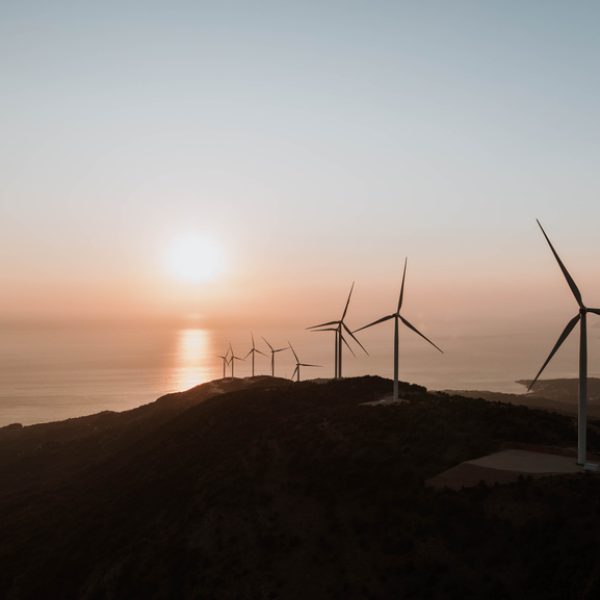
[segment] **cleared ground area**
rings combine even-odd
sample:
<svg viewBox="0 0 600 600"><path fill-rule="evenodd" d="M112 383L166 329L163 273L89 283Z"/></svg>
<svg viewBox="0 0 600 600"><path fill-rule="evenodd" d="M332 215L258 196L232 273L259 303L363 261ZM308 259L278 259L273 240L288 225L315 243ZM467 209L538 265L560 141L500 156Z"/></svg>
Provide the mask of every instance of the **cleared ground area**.
<svg viewBox="0 0 600 600"><path fill-rule="evenodd" d="M508 449L496 453L484 456L480 458L464 462L443 472L428 480L427 484L433 487L457 489L478 485L481 481L487 484L508 483L518 480L519 477L541 477L555 475L580 473L584 471L583 467L577 465L574 457L515 449Z"/></svg>

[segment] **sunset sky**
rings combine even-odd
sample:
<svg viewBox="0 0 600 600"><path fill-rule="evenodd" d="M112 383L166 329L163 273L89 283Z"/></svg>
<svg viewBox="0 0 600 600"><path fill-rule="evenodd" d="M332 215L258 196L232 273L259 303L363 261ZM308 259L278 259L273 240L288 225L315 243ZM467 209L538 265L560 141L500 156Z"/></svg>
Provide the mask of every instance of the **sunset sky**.
<svg viewBox="0 0 600 600"><path fill-rule="evenodd" d="M33 2L4 1L0 10L0 115L2 176L0 180L0 319L120 317L185 318L193 314L208 325L260 322L302 326L337 315L352 280L358 281L352 317L355 326L391 310L396 300L403 258L409 256L407 307L416 320L454 333L551 323L550 340L576 308L534 220L541 220L590 304L600 306L600 186L599 182L600 90L600 5L593 2L137 2ZM169 261L174 246L194 235L217 250L219 267L206 281L189 283Z"/></svg>

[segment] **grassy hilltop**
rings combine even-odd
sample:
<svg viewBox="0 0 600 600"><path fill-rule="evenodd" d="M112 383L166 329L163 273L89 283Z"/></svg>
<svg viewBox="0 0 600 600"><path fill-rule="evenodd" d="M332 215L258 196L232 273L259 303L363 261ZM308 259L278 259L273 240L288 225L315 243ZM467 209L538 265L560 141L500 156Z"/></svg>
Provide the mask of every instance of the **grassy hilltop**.
<svg viewBox="0 0 600 600"><path fill-rule="evenodd" d="M0 598L23 598L600 598L600 477L580 475L453 491L435 491L423 485L426 479L455 464L513 444L527 443L571 447L577 443L574 422L571 417L514 405L428 392L420 386L401 384L401 405L365 405L390 392L392 382L375 377L295 384L262 376L253 380L215 381L125 413L106 413L58 423L0 429ZM592 430L590 447L600 450L600 436Z"/></svg>

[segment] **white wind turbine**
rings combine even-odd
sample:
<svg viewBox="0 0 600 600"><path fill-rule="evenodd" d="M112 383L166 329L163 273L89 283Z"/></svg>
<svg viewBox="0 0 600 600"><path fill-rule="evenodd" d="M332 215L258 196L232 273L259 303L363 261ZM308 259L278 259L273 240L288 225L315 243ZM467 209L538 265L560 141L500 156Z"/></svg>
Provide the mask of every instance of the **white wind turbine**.
<svg viewBox="0 0 600 600"><path fill-rule="evenodd" d="M321 367L321 365L310 364L306 363L301 363L293 347L288 340L289 347L293 353L296 361L296 366L291 378L293 380L295 375L297 377L296 381L299 382L300 380L300 367Z"/></svg>
<svg viewBox="0 0 600 600"><path fill-rule="evenodd" d="M269 348L271 353L271 374L274 378L275 374L275 354L286 350L290 348L288 346L281 348L275 348L265 339L267 338L262 337L262 338L265 342Z"/></svg>
<svg viewBox="0 0 600 600"><path fill-rule="evenodd" d="M394 318L394 372L393 395L394 401L398 401L398 378L399 346L399 321L419 335L440 352L443 353L441 349L401 315L400 312L403 302L404 289L407 263L407 259L405 259L404 267L401 286L397 308L396 312L378 319L356 330L359 331Z"/></svg>
<svg viewBox="0 0 600 600"><path fill-rule="evenodd" d="M222 360L222 369L223 369L222 373L223 380L226 376L226 367L229 363L228 354L229 356L229 349L227 349L226 353L223 355L218 355L216 356Z"/></svg>
<svg viewBox="0 0 600 600"><path fill-rule="evenodd" d="M245 359L241 357L237 357L234 353L231 343L230 342L229 350L231 354L229 361L231 365L231 377L233 380L234 376L234 372L235 360L243 361Z"/></svg>
<svg viewBox="0 0 600 600"><path fill-rule="evenodd" d="M252 359L251 366L252 377L256 376L255 375L255 356L257 353L261 355L266 357L266 355L255 347L255 343L254 339L253 334L251 334L252 346L245 358L246 358L250 355L252 355Z"/></svg>
<svg viewBox="0 0 600 600"><path fill-rule="evenodd" d="M358 339L346 324L345 319L349 306L355 283L353 282L341 317L340 319L323 323L306 328L314 332L335 331L335 340L334 361L335 363L334 378L342 378L342 344L345 344L354 356L354 352L344 336L344 331L359 345L364 352L368 355L367 351Z"/></svg>
<svg viewBox="0 0 600 600"><path fill-rule="evenodd" d="M533 380L528 387L528 392L532 389L543 371L560 347L579 322L580 328L579 363L579 387L578 410L578 440L577 463L590 470L598 470L598 465L586 463L587 443L587 312L600 315L600 309L586 307L583 302L581 293L550 241L540 222L536 220L574 296L579 308L578 314L569 321L551 351L548 357Z"/></svg>

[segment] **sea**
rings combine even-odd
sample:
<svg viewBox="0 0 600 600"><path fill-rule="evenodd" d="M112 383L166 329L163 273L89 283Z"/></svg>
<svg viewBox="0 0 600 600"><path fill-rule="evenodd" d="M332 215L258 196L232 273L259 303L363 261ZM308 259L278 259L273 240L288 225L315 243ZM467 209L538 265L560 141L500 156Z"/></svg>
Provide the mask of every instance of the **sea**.
<svg viewBox="0 0 600 600"><path fill-rule="evenodd" d="M107 411L122 411L150 402L167 393L181 391L224 376L222 362L218 355L223 354L231 341L236 355L245 358L251 346L251 332L157 323L104 323L84 324L62 323L9 323L0 326L0 427L17 422L25 425L65 419ZM445 350L442 355L408 330L402 332L400 342L400 379L438 390L449 389L480 389L517 393L525 391L515 380L533 377L549 348L524 333L505 333L490 335L444 335L434 340ZM319 366L301 368L301 379L332 377L333 371L333 333L309 333L300 329L272 328L253 332L257 349L264 353L255 355L255 374L270 374L270 357L263 336L275 347L283 347L291 340L301 361ZM367 331L361 338L369 354L355 347L356 356L345 350L343 361L343 376L374 375L392 377L392 326ZM294 359L290 350L276 354L276 375L290 378L294 369ZM551 373L558 377L576 375L575 352L571 347L572 359L564 360ZM251 376L251 358L235 364L235 377ZM232 374L228 366L225 376Z"/></svg>

